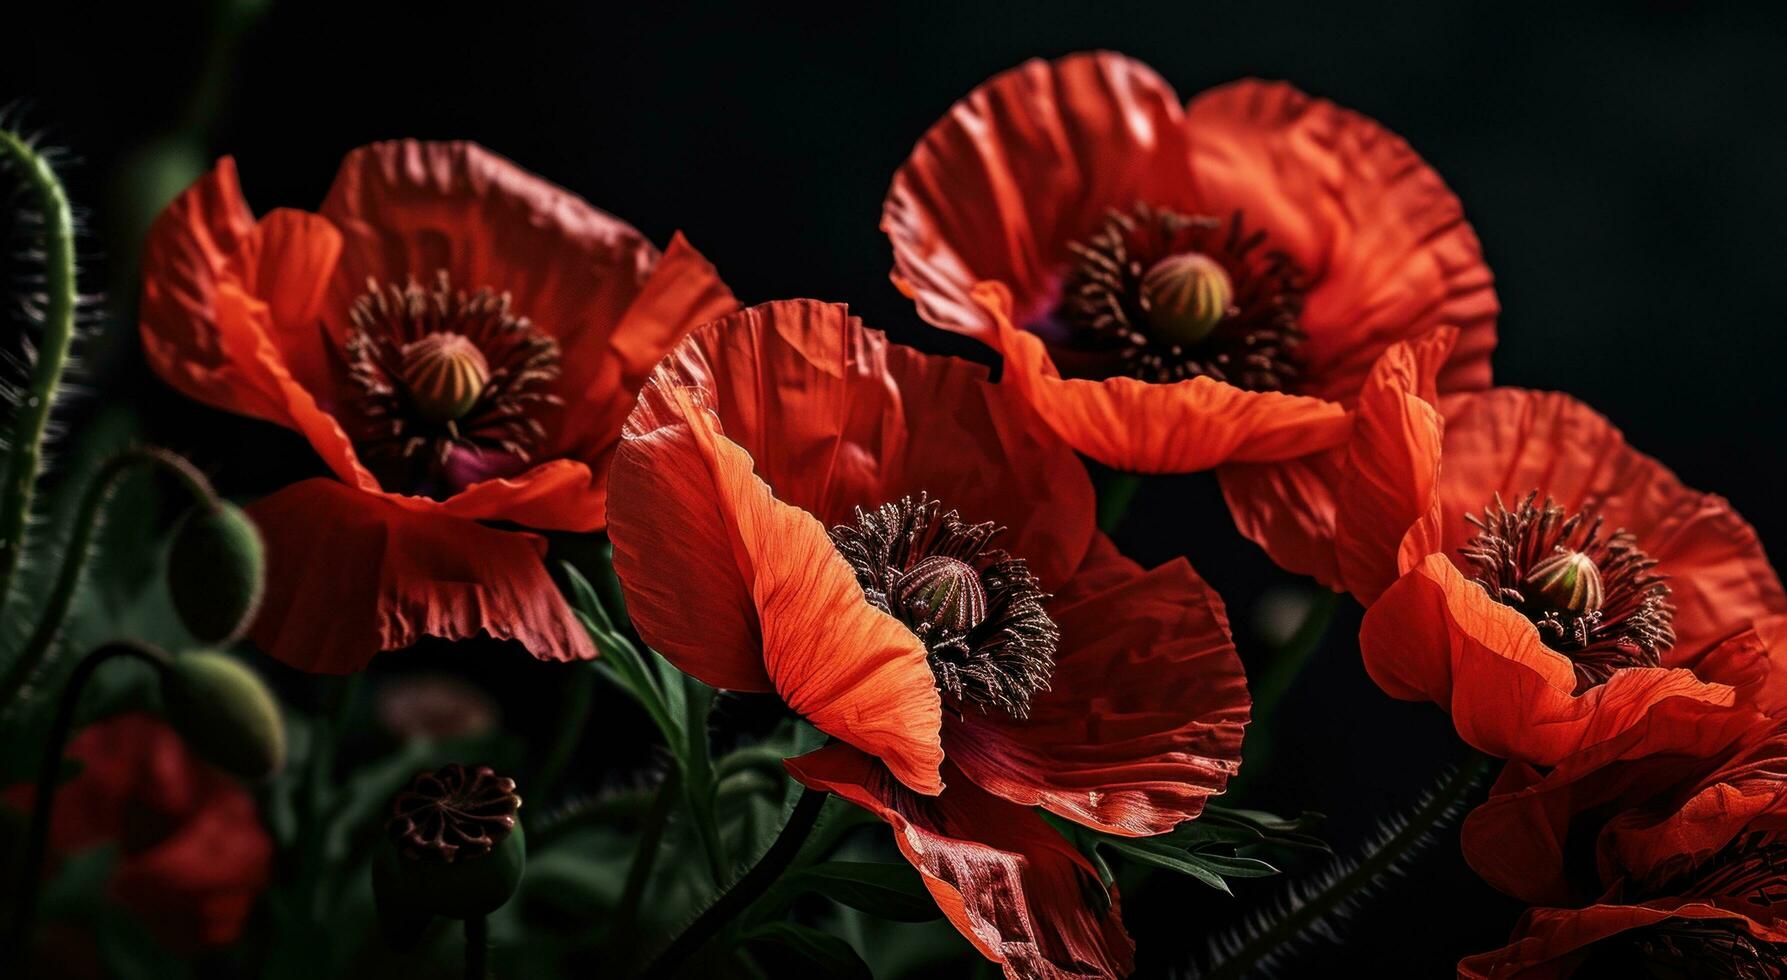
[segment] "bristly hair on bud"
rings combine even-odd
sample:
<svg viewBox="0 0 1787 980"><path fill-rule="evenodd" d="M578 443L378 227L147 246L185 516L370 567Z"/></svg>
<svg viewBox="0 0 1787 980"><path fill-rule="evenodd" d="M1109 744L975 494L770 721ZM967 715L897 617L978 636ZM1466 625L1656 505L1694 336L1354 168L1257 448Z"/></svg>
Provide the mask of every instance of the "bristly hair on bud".
<svg viewBox="0 0 1787 980"><path fill-rule="evenodd" d="M1569 515L1548 497L1540 505L1538 489L1525 495L1512 510L1505 507L1498 493L1482 515L1466 515L1478 533L1459 550L1468 571L1492 598L1521 612L1534 623L1547 645L1572 659L1579 693L1606 681L1616 669L1635 666L1657 666L1676 640L1672 624L1674 610L1664 576L1652 573L1655 563L1624 528L1605 534L1601 517L1584 513Z"/></svg>
<svg viewBox="0 0 1787 980"><path fill-rule="evenodd" d="M1025 561L988 545L1003 529L992 523L966 524L955 511L944 512L941 503L922 494L916 499L907 496L869 511L857 508L855 524L836 527L830 532L835 547L853 569L867 601L906 624L926 647L930 666L940 688L959 704L996 707L1021 720L1029 715L1032 696L1049 689L1060 633L1042 606L1047 597Z"/></svg>

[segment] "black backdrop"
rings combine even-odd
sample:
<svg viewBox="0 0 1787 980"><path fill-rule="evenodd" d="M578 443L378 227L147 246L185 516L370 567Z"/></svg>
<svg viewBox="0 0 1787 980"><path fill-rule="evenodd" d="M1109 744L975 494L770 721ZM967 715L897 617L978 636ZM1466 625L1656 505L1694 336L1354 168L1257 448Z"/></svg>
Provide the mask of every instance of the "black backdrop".
<svg viewBox="0 0 1787 980"><path fill-rule="evenodd" d="M215 12L207 4L129 11L79 2L0 14L0 100L26 98L29 118L85 158L71 178L110 254L96 274L127 283L131 244L115 236L143 220L129 202L157 184L141 147L190 122L206 155L233 153L254 206L315 206L346 148L390 136L473 138L632 222L661 244L681 228L746 303L797 295L848 301L870 323L919 346L976 356L974 348L925 330L886 279L890 250L875 225L887 180L924 128L981 79L1026 58L1108 46L1147 60L1184 94L1245 74L1280 77L1374 117L1407 138L1455 188L1481 238L1504 305L1496 367L1501 384L1566 389L1595 405L1693 485L1728 495L1779 552L1787 538L1783 315L1787 76L1780 64L1787 8L1628 3L1567 11L1513 4L1413 4L1365 9L1326 3L901 4L869 9L660 4L538 12L511 5L464 7L284 2L257 18L220 72L205 76ZM1337 844L1356 845L1383 812L1407 801L1456 750L1437 710L1388 702L1369 685L1347 645L1358 614L1350 606L1285 708L1276 767L1258 802L1327 811ZM1449 839L1360 915L1344 950L1303 968L1441 976L1459 953L1498 944L1517 910L1472 879ZM232 492L255 494L315 469L296 439L187 405L158 384L123 346L97 359L102 401L127 400L155 439L192 454ZM1226 593L1249 655L1251 602L1280 577L1233 534L1207 477L1159 480L1144 488L1119 543L1147 563L1184 551ZM1235 905L1183 887L1163 886L1125 899L1148 972L1177 962L1187 933L1228 917ZM622 770L644 750L608 749Z"/></svg>

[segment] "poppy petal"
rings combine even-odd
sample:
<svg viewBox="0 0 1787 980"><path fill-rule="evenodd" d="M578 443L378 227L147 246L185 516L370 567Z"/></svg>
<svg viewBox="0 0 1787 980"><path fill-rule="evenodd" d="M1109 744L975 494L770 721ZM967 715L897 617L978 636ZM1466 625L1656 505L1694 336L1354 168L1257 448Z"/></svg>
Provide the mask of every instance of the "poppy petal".
<svg viewBox="0 0 1787 980"><path fill-rule="evenodd" d="M1787 927L1772 919L1766 923L1750 916L1761 912L1757 906L1723 907L1722 903L1673 897L1636 905L1598 904L1582 909L1538 908L1527 910L1514 930L1516 939L1506 948L1465 958L1457 965L1460 980L1560 980L1578 974L1588 947L1627 931L1646 927L1671 919L1728 920L1760 941L1779 943L1787 940Z"/></svg>
<svg viewBox="0 0 1787 980"><path fill-rule="evenodd" d="M158 375L185 395L217 408L257 418L300 431L339 478L365 489L377 489L376 480L361 465L339 423L318 405L317 396L332 391L323 361L321 328L314 319L316 298L331 272L341 242L326 222L296 212L276 211L257 226L241 195L233 162L227 157L172 202L153 225L145 244L141 334L145 356Z"/></svg>
<svg viewBox="0 0 1787 980"><path fill-rule="evenodd" d="M1035 59L991 78L959 102L925 134L893 179L880 222L894 247L894 283L916 300L920 315L936 326L992 341L996 325L968 293L981 280L1000 280L1014 291L1019 323L1054 305L1062 270L1072 257L1067 245L1095 231L1109 208L1127 209L1139 201L1168 206L1183 202L1190 188L1178 95L1148 67L1112 52L1074 54L1051 63Z"/></svg>
<svg viewBox="0 0 1787 980"><path fill-rule="evenodd" d="M1033 811L995 797L950 771L949 788L938 797L919 797L904 791L877 761L848 746L835 744L784 762L793 777L809 787L830 791L884 819L893 829L896 845L918 871L946 918L988 959L1002 965L1008 978L1114 978L1128 975L1133 966L1133 943L1123 928L1116 892L1107 892L1087 860Z"/></svg>
<svg viewBox="0 0 1787 980"><path fill-rule="evenodd" d="M563 661L593 659L596 650L542 565L545 541L533 535L497 530L456 517L416 511L326 478L296 483L249 506L266 546L269 585L251 637L264 651L292 667L315 673L350 673L364 668L377 653L409 647L426 636L459 641L481 635L519 642L538 659Z"/></svg>
<svg viewBox="0 0 1787 980"><path fill-rule="evenodd" d="M1478 239L1463 217L1463 207L1434 170L1400 138L1372 120L1281 83L1247 79L1206 91L1189 102L1184 119L1194 181L1202 213L1227 214L1239 209L1250 226L1266 230L1272 247L1288 252L1305 269L1311 285L1299 320L1308 337L1299 349L1309 396L1349 401L1379 354L1394 341L1419 337L1440 326L1458 327L1459 339L1438 379L1441 391L1487 388L1499 306Z"/></svg>
<svg viewBox="0 0 1787 980"><path fill-rule="evenodd" d="M1010 294L1000 282L982 282L972 293L995 323L997 347L1004 356L1004 377L1054 430L1074 448L1108 466L1124 471L1144 473L1190 473L1228 462L1261 462L1291 459L1334 447L1346 439L1349 423L1345 410L1337 403L1274 392L1249 391L1204 377L1162 385L1124 377L1095 380L1062 378L1040 338L1012 326Z"/></svg>
<svg viewBox="0 0 1787 980"><path fill-rule="evenodd" d="M1632 668L1616 671L1607 682L1576 696L1574 670L1568 658L1546 647L1531 622L1515 610L1490 598L1478 584L1468 580L1442 555L1432 555L1394 583L1367 612L1360 631L1360 648L1368 674L1390 695L1407 700L1431 700L1450 711L1456 730L1468 744L1497 757L1549 766L1633 726L1655 724L1654 712L1689 718L1734 704L1734 692L1729 686L1704 683L1687 670Z"/></svg>
<svg viewBox="0 0 1787 980"><path fill-rule="evenodd" d="M1664 659L1667 666L1685 665L1717 643L1741 631L1755 620L1787 612L1787 596L1753 529L1721 498L1686 488L1664 465L1630 447L1617 428L1585 404L1558 393L1499 388L1488 392L1443 396L1440 403L1446 422L1444 474L1441 483L1445 549L1451 554L1473 534L1463 515L1481 512L1496 492L1512 500L1536 488L1570 512L1593 509L1609 527L1631 530L1641 548L1658 562L1656 572L1668 577L1678 643Z"/></svg>
<svg viewBox="0 0 1787 980"><path fill-rule="evenodd" d="M753 472L751 456L721 433L716 416L699 403L697 392L655 377L646 387L625 431L611 474L611 525L616 569L626 587L630 614L642 637L679 667L710 684L757 691L771 686L787 704L819 729L874 754L916 792L939 793L941 704L922 644L906 626L867 603L854 574L813 515L779 501Z"/></svg>
<svg viewBox="0 0 1787 980"><path fill-rule="evenodd" d="M972 522L992 521L1007 528L997 545L1025 559L1050 589L1071 575L1091 542L1095 514L1093 489L1082 465L1072 451L1003 387L988 383L986 368L958 359L925 355L888 341L879 331L869 330L842 305L800 300L757 305L692 334L663 366L680 384L707 391L728 437L749 452L758 473L781 500L805 509L829 527L852 522L857 508L868 508L927 493ZM963 459L997 460L999 465L964 465Z"/></svg>
<svg viewBox="0 0 1787 980"><path fill-rule="evenodd" d="M1063 636L1050 689L1034 697L1030 718L1020 721L992 712L970 712L946 720L946 749L951 761L982 788L1020 805L1037 806L1102 831L1133 836L1162 833L1200 814L1208 797L1220 793L1239 766L1243 730L1248 719L1250 699L1220 598L1182 558L1146 573L1100 534L1080 573L1048 607Z"/></svg>

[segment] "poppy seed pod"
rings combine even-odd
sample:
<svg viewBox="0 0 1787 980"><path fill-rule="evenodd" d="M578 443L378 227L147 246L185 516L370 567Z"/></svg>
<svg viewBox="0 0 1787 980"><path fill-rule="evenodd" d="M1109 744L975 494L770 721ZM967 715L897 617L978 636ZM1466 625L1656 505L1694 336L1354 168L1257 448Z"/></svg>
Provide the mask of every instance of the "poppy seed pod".
<svg viewBox="0 0 1787 980"><path fill-rule="evenodd" d="M387 841L375 863L374 888L386 936L398 944L418 933L432 915L464 920L486 915L505 905L520 883L526 864L525 839L516 815L522 803L513 781L484 766L472 767L455 764L419 774L393 798L386 825Z"/></svg>
<svg viewBox="0 0 1787 980"><path fill-rule="evenodd" d="M202 644L223 645L238 639L247 630L261 602L265 578L265 556L258 530L242 510L225 501L216 501L192 511L177 528L169 556L168 577L173 604L183 624Z"/></svg>
<svg viewBox="0 0 1787 980"><path fill-rule="evenodd" d="M161 695L168 720L198 754L243 780L258 781L277 773L283 765L285 754L284 728L277 701L257 673L234 658L211 650L177 654L161 672Z"/></svg>

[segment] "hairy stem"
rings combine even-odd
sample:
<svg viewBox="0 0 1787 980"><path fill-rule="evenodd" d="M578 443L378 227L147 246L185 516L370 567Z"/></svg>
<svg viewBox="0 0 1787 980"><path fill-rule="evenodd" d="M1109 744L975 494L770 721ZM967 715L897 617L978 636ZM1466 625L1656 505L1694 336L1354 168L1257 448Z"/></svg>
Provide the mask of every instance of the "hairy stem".
<svg viewBox="0 0 1787 980"><path fill-rule="evenodd" d="M488 936L488 922L486 916L480 915L464 920L464 980L484 980L487 972Z"/></svg>
<svg viewBox="0 0 1787 980"><path fill-rule="evenodd" d="M680 968L725 926L731 923L774 884L792 863L818 820L828 793L805 787L788 821L761 859L711 905L652 962L643 975L651 980L666 980L677 975Z"/></svg>
<svg viewBox="0 0 1787 980"><path fill-rule="evenodd" d="M62 564L36 625L16 659L0 679L0 706L9 703L29 680L47 654L59 633L78 588L106 507L119 481L131 470L139 465L157 468L173 476L198 505L213 503L216 497L207 479L183 457L155 447L127 448L108 459L97 472L82 499L73 530L62 559Z"/></svg>
<svg viewBox="0 0 1787 980"><path fill-rule="evenodd" d="M611 938L624 940L629 937L637 918L642 899L662 843L672 805L680 796L681 772L672 765L654 796L650 807L642 819L640 830L610 930Z"/></svg>
<svg viewBox="0 0 1787 980"><path fill-rule="evenodd" d="M10 440L11 450L0 492L0 608L11 598L13 583L25 553L34 487L41 467L44 436L75 336L77 293L74 220L66 192L47 161L24 139L14 132L0 129L0 155L11 159L36 201L41 216L45 295L42 311L43 327L34 374L20 398Z"/></svg>
<svg viewBox="0 0 1787 980"><path fill-rule="evenodd" d="M17 902L0 961L8 966L0 973L11 977L21 972L30 952L46 853L48 835L62 758L84 688L96 670L109 660L119 657L133 657L165 670L169 660L167 653L146 644L123 641L105 645L88 654L75 668L62 692L55 717L48 734L38 772L31 816L19 878L13 887Z"/></svg>
<svg viewBox="0 0 1787 980"><path fill-rule="evenodd" d="M1288 947L1299 936L1345 906L1348 900L1370 888L1374 882L1419 848L1425 836L1439 827L1481 780L1495 760L1475 752L1470 759L1442 778L1428 797L1408 815L1405 823L1376 846L1367 849L1354 867L1337 877L1265 927L1258 930L1234 951L1213 965L1204 980L1237 980L1250 974L1265 958Z"/></svg>

